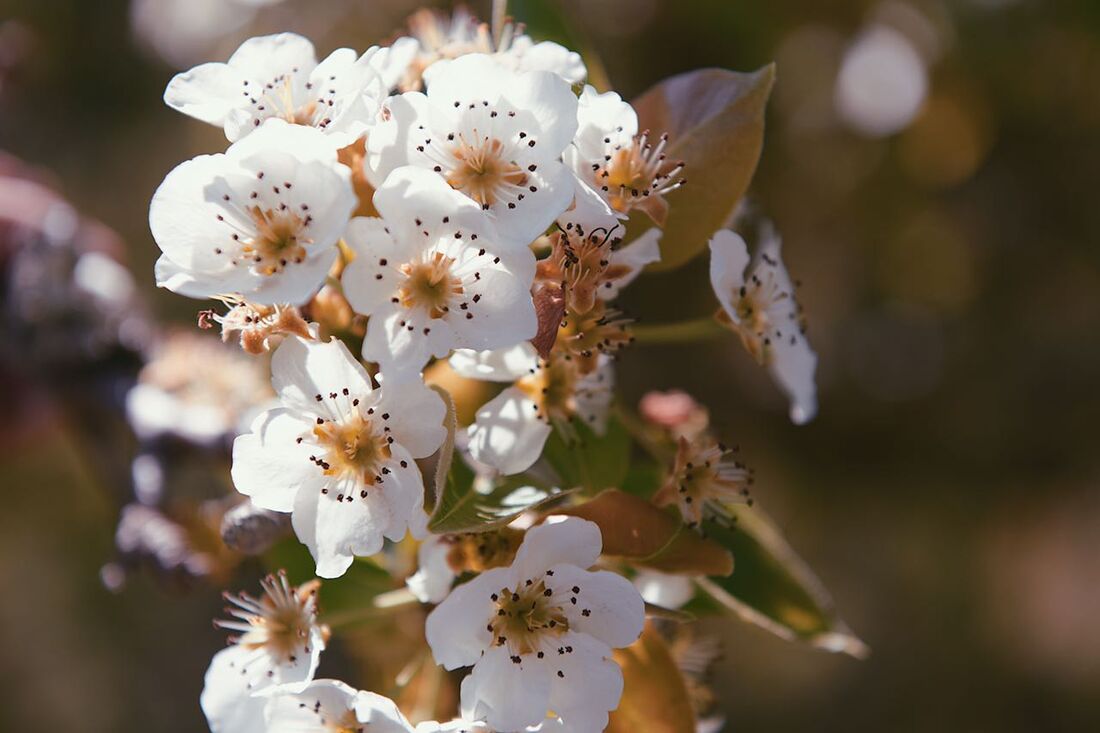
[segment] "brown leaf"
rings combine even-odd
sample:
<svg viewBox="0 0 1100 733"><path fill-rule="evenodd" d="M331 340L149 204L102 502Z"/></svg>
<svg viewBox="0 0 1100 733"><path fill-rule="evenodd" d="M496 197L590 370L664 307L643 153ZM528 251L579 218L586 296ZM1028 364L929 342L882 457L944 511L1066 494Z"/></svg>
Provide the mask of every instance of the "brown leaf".
<svg viewBox="0 0 1100 733"><path fill-rule="evenodd" d="M560 286L544 285L535 292L533 297L538 321L538 329L535 337L530 340L542 359L547 359L554 345L565 311L565 300L563 291Z"/></svg>
<svg viewBox="0 0 1100 733"><path fill-rule="evenodd" d="M624 692L617 709L611 713L606 732L611 733L635 733L640 730L649 733L695 733L696 722L686 684L663 638L650 621L639 639L629 647L614 651L614 659L622 668L624 680Z"/></svg>
<svg viewBox="0 0 1100 733"><path fill-rule="evenodd" d="M607 489L589 501L573 507L555 510L556 513L569 514L593 521L600 527L603 537L603 552L608 555L621 557L633 564L673 573L725 576L733 572L733 557L730 552L714 542L685 527L677 517L660 509L648 501L616 489Z"/></svg>
<svg viewBox="0 0 1100 733"><path fill-rule="evenodd" d="M633 102L639 117L640 129L649 129L655 134L666 131L671 139L665 153L670 160L681 160L686 164L684 174L688 181L683 189L673 193L661 242L662 260L650 267L654 270L671 269L686 263L702 250L715 231L729 224L737 206L750 184L762 149L764 130L764 111L775 77L774 64L751 73L741 73L720 69L703 69L671 77L651 88ZM649 228L650 223L642 217L632 217L632 229L635 238Z"/></svg>

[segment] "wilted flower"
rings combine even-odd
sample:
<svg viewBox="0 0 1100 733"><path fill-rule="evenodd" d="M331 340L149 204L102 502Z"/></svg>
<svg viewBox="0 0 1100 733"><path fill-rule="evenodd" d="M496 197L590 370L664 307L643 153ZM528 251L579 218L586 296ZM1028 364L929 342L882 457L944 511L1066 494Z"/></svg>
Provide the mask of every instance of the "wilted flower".
<svg viewBox="0 0 1100 733"><path fill-rule="evenodd" d="M292 525L299 539L311 549L321 578L342 576L357 555L372 555L381 549L384 537L400 541L410 529L417 535L426 529L423 480L414 460L431 454L443 442L445 407L440 397L418 381L387 380L385 388L374 390L369 375L341 341L307 342L292 336L276 350L272 360L273 385L283 406L257 416L248 434L238 437L234 445L232 475L237 489L262 508L292 513Z"/></svg>
<svg viewBox="0 0 1100 733"><path fill-rule="evenodd" d="M296 307L284 305L259 305L231 296L221 296L220 300L230 307L227 313L220 315L211 310L200 312L199 327L212 329L215 325L220 326L223 342L235 338L246 353L257 355L269 351L279 344L284 336L295 335L308 340L313 336L306 321Z"/></svg>
<svg viewBox="0 0 1100 733"><path fill-rule="evenodd" d="M338 253L335 246L357 204L348 169L337 162L336 151L320 131L272 119L253 134L233 144L225 154L199 156L176 167L156 190L150 208L150 229L163 254L156 264L157 285L189 297L206 298L233 293L259 304L301 304L317 291Z"/></svg>
<svg viewBox="0 0 1100 733"><path fill-rule="evenodd" d="M597 561L603 544L598 526L583 519L569 518L529 529L511 567L489 570L454 590L427 618L426 635L436 661L448 669L474 665L461 687L463 709L497 729L518 730L543 722L551 710L565 723L580 730L602 730L622 695L623 674L611 657L611 649L629 645L639 637L644 623L644 603L630 582L613 572L586 570Z"/></svg>
<svg viewBox="0 0 1100 733"><path fill-rule="evenodd" d="M665 483L654 497L654 502L661 506L676 505L688 526L697 527L704 519L713 518L724 523L730 519L729 505L750 503L749 488L753 482L752 471L742 463L727 457L735 451L705 435L691 441L681 436L673 468Z"/></svg>
<svg viewBox="0 0 1100 733"><path fill-rule="evenodd" d="M755 258L750 265L747 246L739 235L729 230L719 230L710 241L711 260L710 275L712 286L722 306L722 320L739 335L746 349L762 366L766 366L774 379L790 399L790 419L797 424L806 423L816 415L817 406L814 376L817 359L805 336L805 323L801 308L795 297L794 286L781 259L779 237L767 226Z"/></svg>

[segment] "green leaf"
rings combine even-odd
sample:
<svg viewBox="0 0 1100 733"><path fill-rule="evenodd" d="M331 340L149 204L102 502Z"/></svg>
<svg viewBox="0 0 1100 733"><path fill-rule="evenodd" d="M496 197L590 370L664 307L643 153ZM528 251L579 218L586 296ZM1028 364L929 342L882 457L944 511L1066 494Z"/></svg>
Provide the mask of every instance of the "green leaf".
<svg viewBox="0 0 1100 733"><path fill-rule="evenodd" d="M611 417L603 435L596 434L584 421L573 420L565 432L556 427L545 445L543 457L557 473L562 487L580 487L590 494L608 488L617 488L625 481L630 465L631 438L618 418Z"/></svg>
<svg viewBox="0 0 1100 733"><path fill-rule="evenodd" d="M559 513L582 517L597 524L602 532L604 554L623 558L632 564L672 573L699 575L725 575L733 571L733 559L730 552L717 543L685 527L679 518L636 496L613 488L582 504L557 510Z"/></svg>
<svg viewBox="0 0 1100 733"><path fill-rule="evenodd" d="M788 544L776 526L758 507L730 507L737 519L730 528L707 523L706 535L732 552L736 560L736 571L725 578L698 578L698 584L726 610L785 639L802 641L829 651L842 652L858 658L865 657L870 650L838 617L830 597L819 580Z"/></svg>
<svg viewBox="0 0 1100 733"><path fill-rule="evenodd" d="M660 244L662 259L651 267L655 270L672 269L686 263L703 249L715 231L729 224L739 202L747 190L755 171L763 145L765 108L775 79L775 68L773 64L751 73L741 73L715 68L698 70L668 78L645 92L633 102L639 117L639 129L648 129L655 135L665 132L669 133L668 160L684 160L687 183L684 188L669 195L670 209ZM628 228L638 236L653 224L644 216L634 215Z"/></svg>
<svg viewBox="0 0 1100 733"><path fill-rule="evenodd" d="M463 460L453 461L445 487L428 526L433 533L440 534L487 531L506 525L524 511L535 510L566 495L565 491L540 489L529 485L521 485L521 479L517 478L502 482L490 493L479 493L475 488L474 473Z"/></svg>
<svg viewBox="0 0 1100 733"><path fill-rule="evenodd" d="M342 577L330 579L322 579L319 594L320 608L326 620L371 608L376 597L384 593L394 590L397 584L387 571L368 558L357 558ZM285 569L292 584L299 585L315 577L315 563L307 547L299 542L296 537L289 537L276 544L265 555L265 562L271 570Z"/></svg>

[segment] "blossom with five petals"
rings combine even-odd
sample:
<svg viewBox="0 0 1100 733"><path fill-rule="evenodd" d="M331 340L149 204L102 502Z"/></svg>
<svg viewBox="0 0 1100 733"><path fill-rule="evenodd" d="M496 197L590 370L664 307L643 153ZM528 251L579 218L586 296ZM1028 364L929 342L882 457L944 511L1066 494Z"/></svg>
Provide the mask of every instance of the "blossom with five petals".
<svg viewBox="0 0 1100 733"><path fill-rule="evenodd" d="M538 326L530 291L536 264L530 249L505 246L482 211L472 201L449 188L438 176L410 166L394 171L373 198L382 218L354 218L345 237L356 256L341 276L345 294L354 310L371 316L363 348L364 358L380 363L384 371L395 369L419 370L432 357L444 357L455 348L488 349L509 346L533 337Z"/></svg>
<svg viewBox="0 0 1100 733"><path fill-rule="evenodd" d="M319 287L338 254L336 245L357 204L348 168L337 162L336 152L317 129L270 120L254 134L230 146L225 154L203 155L181 164L168 174L155 193L148 213L152 234L163 253L156 265L157 285L195 299L236 294L261 305L305 303Z"/></svg>
<svg viewBox="0 0 1100 733"><path fill-rule="evenodd" d="M434 76L426 94L411 91L387 100L384 115L387 119L372 130L368 143L370 173L379 182L398 167L410 165L432 172L487 211L505 242L524 249L569 207L576 188L570 171L559 161L563 151L572 139L577 125L577 100L568 83L554 73L544 71L514 72L502 68L483 53L459 57Z"/></svg>
<svg viewBox="0 0 1100 733"><path fill-rule="evenodd" d="M423 479L414 460L432 454L444 440L443 420L446 410L442 399L419 380L388 379L384 388L374 390L368 373L339 340L319 344L290 336L279 346L272 359L273 384L282 406L262 413L253 422L250 433L238 437L234 444L232 474L235 487L263 509L292 513L292 525L299 539L311 549L320 577L340 577L356 557L374 554L382 548L384 537L397 542L409 531L420 537L426 532Z"/></svg>
<svg viewBox="0 0 1100 733"><path fill-rule="evenodd" d="M172 78L163 97L168 106L199 120L224 127L228 140L236 141L260 128L264 121L274 118L340 135L336 147L351 143L375 122L381 103L392 85L386 83L379 63L386 55L376 46L360 56L350 48L339 48L318 64L313 45L308 39L291 32L247 39L225 63L213 62L201 64Z"/></svg>
<svg viewBox="0 0 1100 733"><path fill-rule="evenodd" d="M595 524L579 518L566 518L529 529L511 567L490 569L453 591L427 618L426 635L436 662L449 669L473 665L473 671L461 683L462 708L473 719L482 720L497 730L519 730L544 722L551 710L564 724L582 730L602 730L607 724L609 711L616 709L623 690L623 673L611 657L612 648L628 646L638 638L644 624L644 603L634 586L624 578L610 571L589 571L602 550L601 532Z"/></svg>

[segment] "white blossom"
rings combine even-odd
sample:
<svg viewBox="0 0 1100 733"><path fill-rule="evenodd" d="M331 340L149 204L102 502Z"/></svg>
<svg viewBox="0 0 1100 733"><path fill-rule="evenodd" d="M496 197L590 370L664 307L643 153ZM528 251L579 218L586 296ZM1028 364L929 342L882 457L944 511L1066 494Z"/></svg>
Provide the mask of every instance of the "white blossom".
<svg viewBox="0 0 1100 733"><path fill-rule="evenodd" d="M599 527L585 519L569 518L529 529L511 567L491 569L455 589L428 617L425 633L436 662L449 669L473 665L473 670L461 684L462 709L495 729L513 731L542 723L550 710L566 724L582 730L602 730L607 724L609 711L616 709L623 690L623 674L611 657L611 649L632 644L641 633L644 622L644 603L632 585L623 577L607 571L588 571L600 554L602 542Z"/></svg>
<svg viewBox="0 0 1100 733"><path fill-rule="evenodd" d="M200 704L213 733L265 733L263 714L267 700L255 694L276 685L288 690L301 690L313 677L328 633L326 628L318 624L316 598L318 582L314 581L297 588L290 586L284 573L261 580L264 593L258 598L244 593L224 595L229 604L226 611L233 619L215 621L216 626L235 632L230 645L215 655L206 673Z"/></svg>
<svg viewBox="0 0 1100 733"><path fill-rule="evenodd" d="M210 445L235 434L271 396L270 385L260 365L237 349L224 345L217 338L200 336L192 332L182 331L171 334L156 346L150 359L141 370L136 383L126 395L126 411L129 424L143 441L170 435L201 445Z"/></svg>
<svg viewBox="0 0 1100 733"><path fill-rule="evenodd" d="M408 588L422 603L439 603L447 596L456 577L456 573L448 561L448 555L452 547L444 536L431 535L421 543L418 549L418 570L405 581Z"/></svg>
<svg viewBox="0 0 1100 733"><path fill-rule="evenodd" d="M363 347L364 358L380 363L384 371L400 368L418 371L432 357L445 357L455 348L488 349L512 345L535 336L538 322L530 293L536 260L529 249L503 246L490 222L472 201L449 188L437 175L407 166L392 173L373 199L383 218L355 218L347 229L346 240L357 255L342 275L345 294L354 309L371 317Z"/></svg>
<svg viewBox="0 0 1100 733"><path fill-rule="evenodd" d="M678 176L683 169L682 163L668 161L665 152L668 139L665 134L651 141L649 130L639 133L637 115L633 107L614 92L597 93L593 87L587 85L581 93L578 104L578 127L573 142L565 151L563 158L581 184L604 200L610 208L623 218L634 208L644 210L658 225L663 223L668 206L664 196L684 184L684 180Z"/></svg>
<svg viewBox="0 0 1100 733"><path fill-rule="evenodd" d="M282 406L259 415L248 433L235 439L232 474L237 489L262 508L292 513L292 525L299 539L311 549L320 577L339 577L357 557L379 552L385 538L398 541L409 531L422 535L426 527L423 480L414 460L431 454L443 442L445 407L440 397L417 380L389 379L382 389L373 389L368 373L339 340L320 344L289 336L275 352L272 361L273 384Z"/></svg>
<svg viewBox="0 0 1100 733"><path fill-rule="evenodd" d="M269 693L270 701L266 710L266 733L413 733L414 729L392 700L372 692L358 691L337 680L320 679L299 690L274 689Z"/></svg>
<svg viewBox="0 0 1100 733"><path fill-rule="evenodd" d="M790 419L797 424L807 423L817 412L816 388L814 380L817 358L804 334L805 324L801 308L795 297L794 286L781 259L779 238L768 226L751 264L746 243L737 233L721 229L710 240L710 279L729 324L738 334L749 353L763 366L767 367L773 378L790 400Z"/></svg>
<svg viewBox="0 0 1100 733"><path fill-rule="evenodd" d="M275 118L339 134L337 146L349 144L362 134L375 120L381 103L389 89L374 59L381 49L372 48L361 56L349 48L338 49L318 64L312 42L292 32L247 39L225 63L206 63L176 75L167 86L164 99L169 106L194 118L223 127L229 141L236 141L260 127L265 120Z"/></svg>
<svg viewBox="0 0 1100 733"><path fill-rule="evenodd" d="M515 383L477 410L475 422L468 428L469 450L473 458L506 474L520 473L530 467L538 459L555 423L564 427L574 418L581 419L600 435L605 431L614 378L611 359L603 354L598 357L596 369L587 375L581 373L575 360L552 354L549 360L541 359L528 342L512 348L487 352L457 351L450 360L451 367L462 376L490 381Z"/></svg>
<svg viewBox="0 0 1100 733"><path fill-rule="evenodd" d="M337 256L336 244L357 204L350 180L350 170L336 161L336 153L320 131L271 119L254 134L230 146L225 154L204 155L183 163L170 172L155 193L150 208L150 229L163 254L156 264L157 285L189 297L202 298L235 293L263 305L282 303L298 304L308 300L319 287Z"/></svg>
<svg viewBox="0 0 1100 733"><path fill-rule="evenodd" d="M379 181L399 166L411 165L436 173L452 187L469 197L490 215L504 240L518 248L525 247L538 236L571 204L575 189L571 174L560 161L561 154L573 137L577 123L577 101L567 82L547 71L517 72L505 70L482 53L459 57L434 76L426 95L415 91L391 98L386 105L387 120L376 126L367 140L371 173Z"/></svg>
<svg viewBox="0 0 1100 733"><path fill-rule="evenodd" d="M445 67L450 60L473 53L485 54L502 67L516 71L545 71L555 73L570 84L581 83L587 76L587 70L580 55L554 42L535 42L522 31L522 27L508 21L503 25L499 38L494 39L488 24L482 23L461 5L452 15L429 9L422 9L409 18L409 26L413 38L403 38L394 43L394 48L405 41L412 41L416 52L408 56L401 86L404 92L419 89L424 81L431 83L431 74ZM407 57L407 49L402 48L401 58Z"/></svg>

